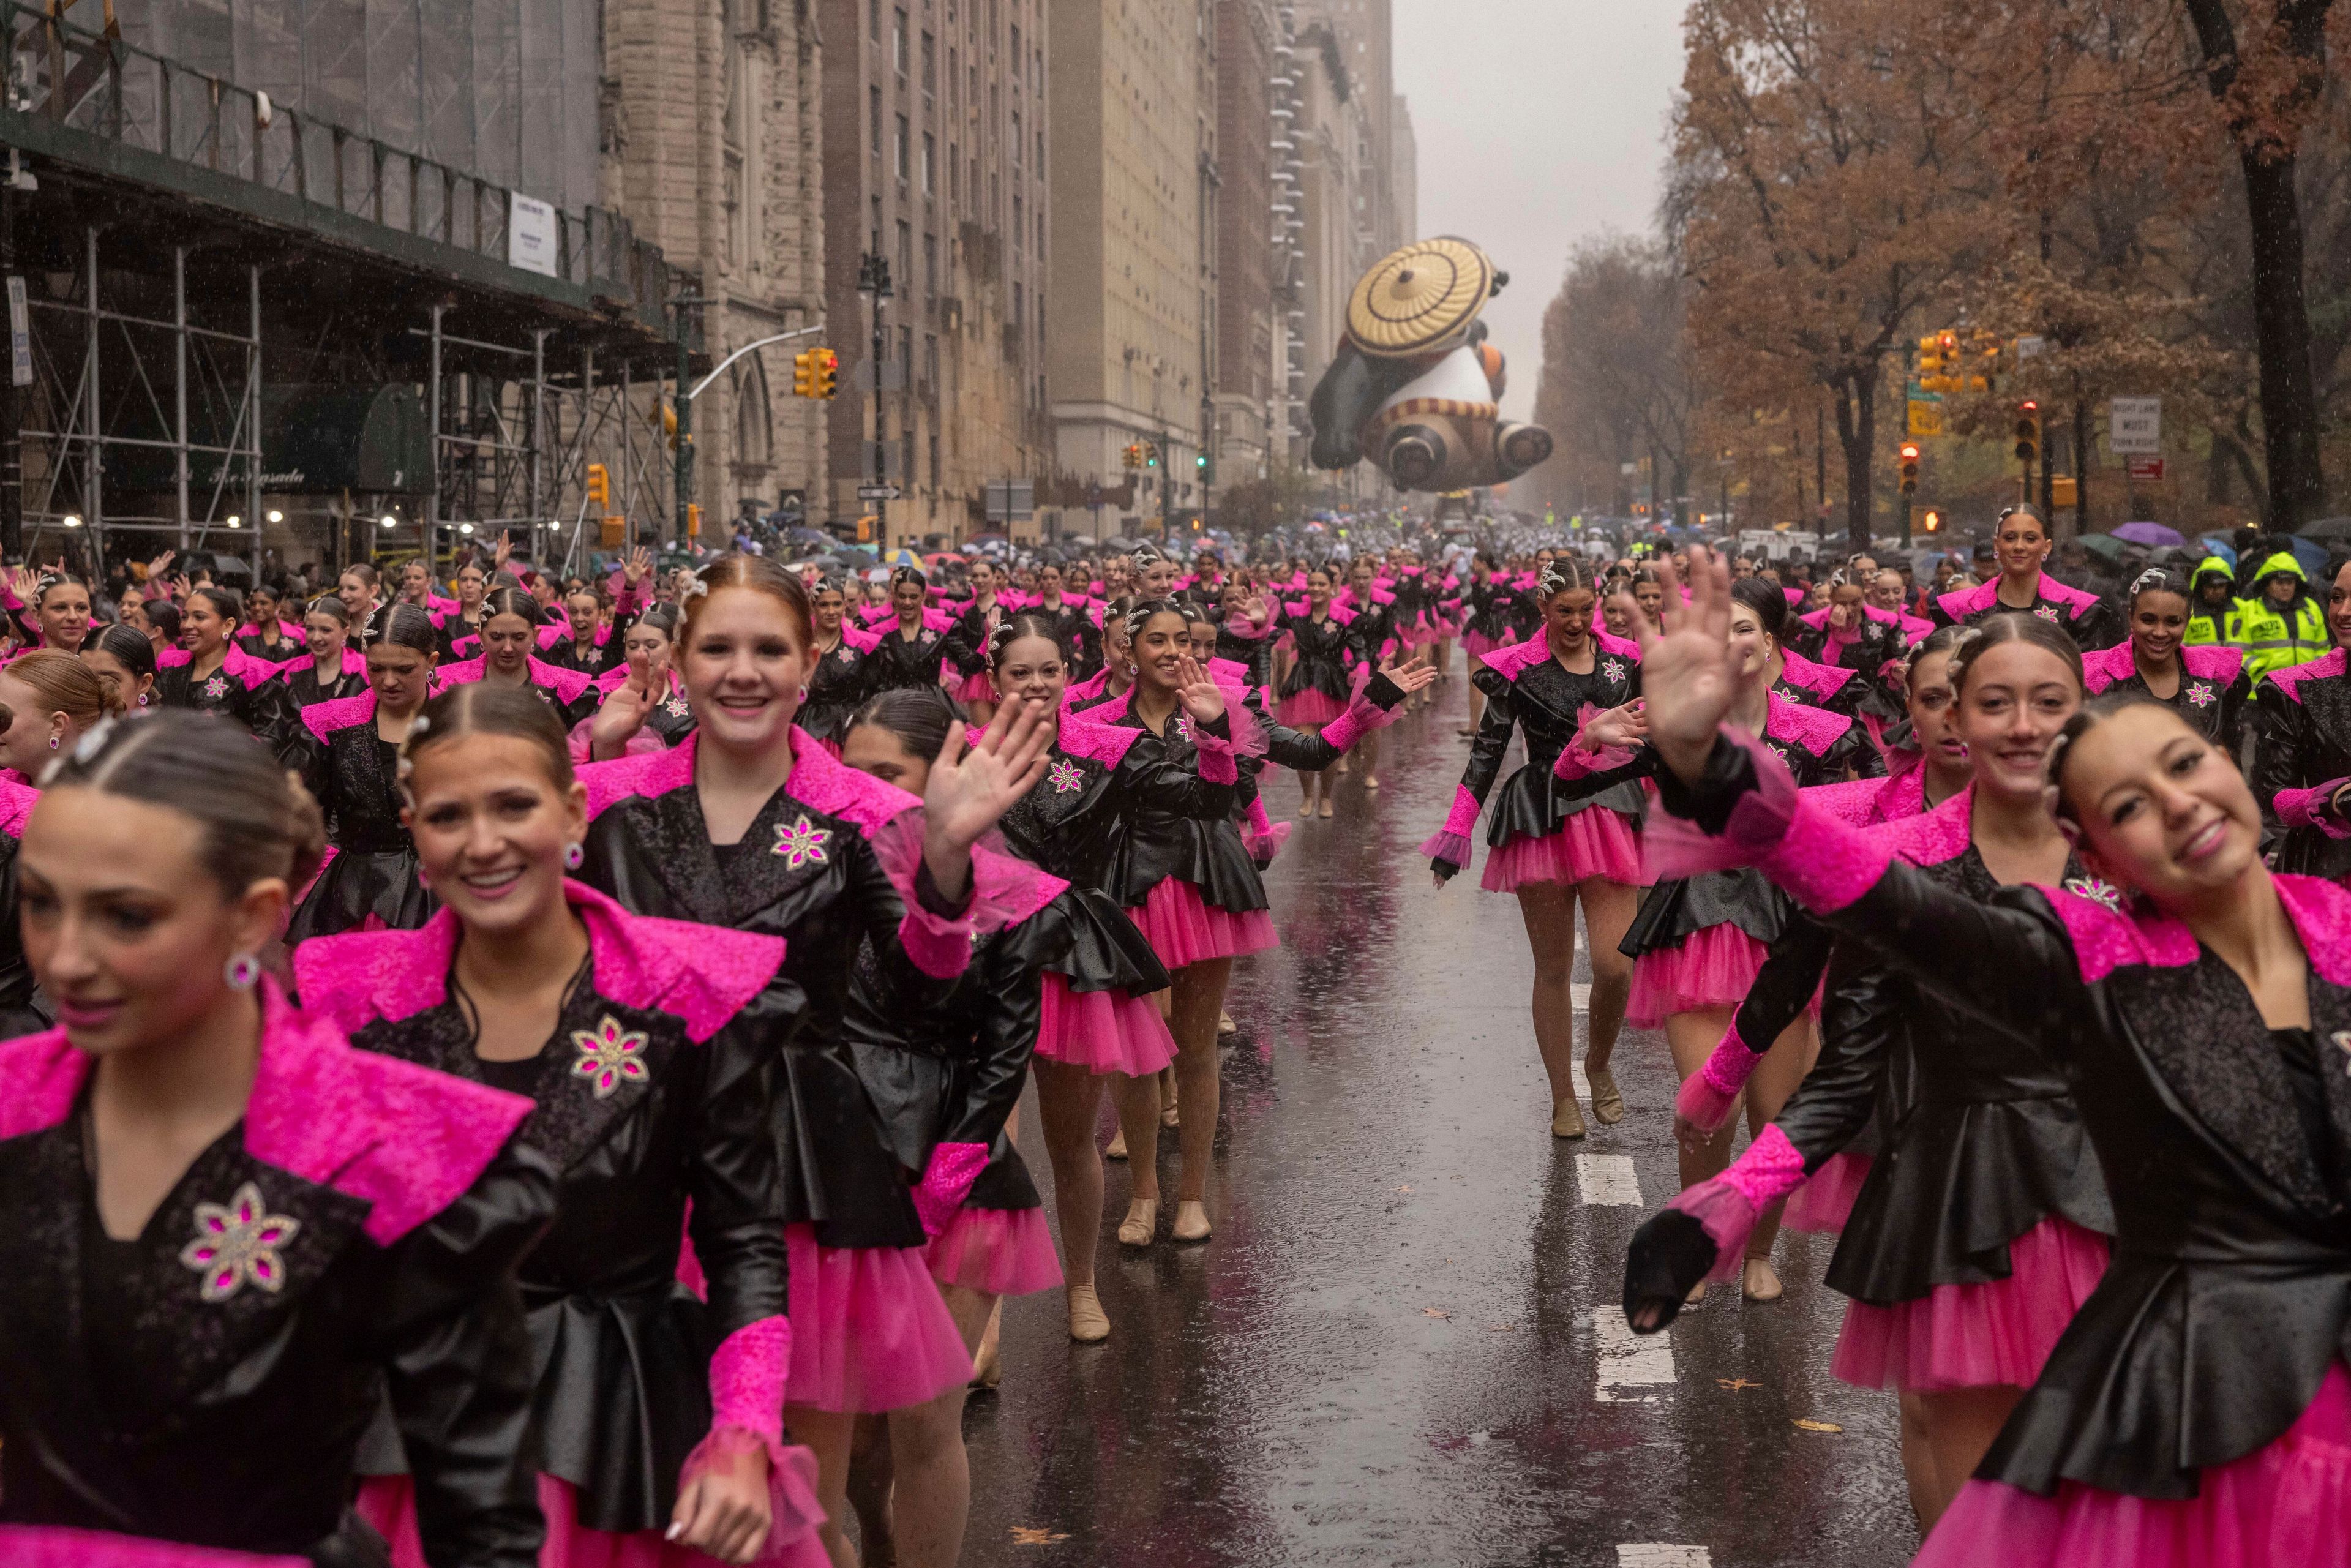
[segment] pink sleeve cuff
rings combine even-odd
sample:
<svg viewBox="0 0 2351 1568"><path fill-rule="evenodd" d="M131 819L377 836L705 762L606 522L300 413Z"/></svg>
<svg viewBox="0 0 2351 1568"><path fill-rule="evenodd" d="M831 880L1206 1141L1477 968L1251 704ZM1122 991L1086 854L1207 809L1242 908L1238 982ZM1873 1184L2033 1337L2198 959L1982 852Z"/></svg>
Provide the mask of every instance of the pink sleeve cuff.
<svg viewBox="0 0 2351 1568"><path fill-rule="evenodd" d="M1192 739L1197 752L1197 766L1200 778L1207 782L1227 785L1237 782L1238 777L1237 753L1232 740L1213 735L1197 724L1190 727ZM1228 716L1236 711L1228 706Z"/></svg>
<svg viewBox="0 0 2351 1568"><path fill-rule="evenodd" d="M1737 800L1720 835L1708 835L1688 820L1663 811L1652 812L1645 822L1643 835L1644 871L1660 881L1743 866L1756 866L1813 912L1832 913L1857 900L1884 875L1894 856L1875 837L1840 820L1831 810L1803 797L1783 762L1745 732L1725 726L1722 737L1750 752L1757 786Z"/></svg>
<svg viewBox="0 0 2351 1568"><path fill-rule="evenodd" d="M2289 827L2312 827L2334 841L2351 838L2351 823L2347 823L2332 809L2335 794L2351 782L2351 778L2333 779L2311 789L2291 789L2278 791L2273 800L2273 807L2280 823Z"/></svg>
<svg viewBox="0 0 2351 1568"><path fill-rule="evenodd" d="M1439 861L1465 869L1470 862L1470 835L1474 831L1480 809L1479 799L1465 785L1458 786L1453 807L1442 829L1420 846L1420 853Z"/></svg>
<svg viewBox="0 0 2351 1568"><path fill-rule="evenodd" d="M827 1516L817 1496L818 1464L811 1450L803 1446L784 1444L735 1427L715 1427L709 1435L690 1452L681 1469L681 1488L701 1469L719 1458L757 1448L766 1452L768 1467L769 1528L749 1562L758 1568L795 1568L801 1563L824 1561L824 1551L816 1534Z"/></svg>
<svg viewBox="0 0 2351 1568"><path fill-rule="evenodd" d="M1801 1157L1776 1124L1767 1127L1725 1174L1686 1189L1667 1205L1696 1218L1718 1248L1715 1265L1706 1277L1708 1281L1729 1280L1740 1270L1749 1239L1765 1209L1803 1183L1804 1174Z"/></svg>
<svg viewBox="0 0 2351 1568"><path fill-rule="evenodd" d="M962 975L969 966L975 932L972 904L977 900L978 856L974 852L971 901L960 915L945 915L927 908L918 895L916 881L923 860L924 820L920 808L908 808L868 835L882 869L900 897L904 913L895 936L914 967L935 978L948 979Z"/></svg>
<svg viewBox="0 0 2351 1568"><path fill-rule="evenodd" d="M782 1442L782 1408L791 1356L792 1329L785 1317L778 1315L750 1322L729 1334L711 1357L709 1375L714 1430L726 1427L750 1433L774 1448Z"/></svg>
<svg viewBox="0 0 2351 1568"><path fill-rule="evenodd" d="M989 1161L988 1145L976 1143L941 1143L935 1147L923 1177L913 1192L914 1199L927 1235L935 1237L943 1233L965 1202L970 1189Z"/></svg>
<svg viewBox="0 0 2351 1568"><path fill-rule="evenodd" d="M1705 1133L1715 1133L1729 1122L1745 1082L1761 1058L1741 1040L1735 1020L1701 1069L1683 1082L1676 1101L1677 1116Z"/></svg>
<svg viewBox="0 0 2351 1568"><path fill-rule="evenodd" d="M1270 835L1272 831L1272 825L1264 805L1262 795L1257 795L1250 800L1246 815L1248 824L1251 832L1259 836Z"/></svg>
<svg viewBox="0 0 2351 1568"><path fill-rule="evenodd" d="M1635 753L1629 747L1608 746L1586 746L1584 731L1601 710L1594 705L1586 703L1579 713L1579 732L1575 739L1563 748L1554 765L1554 776L1563 780L1571 780L1627 766L1634 760Z"/></svg>

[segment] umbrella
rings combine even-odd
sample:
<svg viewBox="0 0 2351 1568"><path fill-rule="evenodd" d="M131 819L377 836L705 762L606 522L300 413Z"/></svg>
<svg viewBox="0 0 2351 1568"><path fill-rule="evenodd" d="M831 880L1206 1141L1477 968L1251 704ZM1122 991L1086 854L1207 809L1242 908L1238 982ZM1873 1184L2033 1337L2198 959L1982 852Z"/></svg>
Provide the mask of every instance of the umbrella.
<svg viewBox="0 0 2351 1568"><path fill-rule="evenodd" d="M1122 534L1110 537L1102 541L1102 548L1123 551L1131 551L1139 546L1142 540Z"/></svg>
<svg viewBox="0 0 2351 1568"><path fill-rule="evenodd" d="M2307 573L2314 579L2323 572L2330 552L2327 545L2317 539L2292 535L2282 541L2293 553Z"/></svg>
<svg viewBox="0 0 2351 1568"><path fill-rule="evenodd" d="M796 526L785 530L785 539L791 544L810 544L827 549L836 542L831 536L820 529Z"/></svg>
<svg viewBox="0 0 2351 1568"><path fill-rule="evenodd" d="M2216 555L2227 561L2233 571L2237 559L2237 553L2226 536L2219 534L2207 534L2198 540L2199 547L2204 555Z"/></svg>
<svg viewBox="0 0 2351 1568"><path fill-rule="evenodd" d="M920 570L923 563L912 549L902 547L889 555L885 564L894 567L906 567Z"/></svg>
<svg viewBox="0 0 2351 1568"><path fill-rule="evenodd" d="M2124 524L2113 530L2113 538L2153 548L2160 546L2177 546L2186 543L2184 536L2173 529L2159 524L2147 521L2134 521Z"/></svg>
<svg viewBox="0 0 2351 1568"><path fill-rule="evenodd" d="M2125 541L2120 536L2120 529L2114 533L2092 533L2080 536L2078 542L2087 550L2109 560L2118 559L2124 552ZM2156 525L2126 525L2129 526L2152 527Z"/></svg>
<svg viewBox="0 0 2351 1568"><path fill-rule="evenodd" d="M1082 533L1070 533L1061 536L1059 542L1064 545L1083 548L1092 548L1096 546L1096 540L1092 535Z"/></svg>
<svg viewBox="0 0 2351 1568"><path fill-rule="evenodd" d="M2306 524L2297 531L2300 538L2314 540L2351 543L2351 517L2333 517Z"/></svg>

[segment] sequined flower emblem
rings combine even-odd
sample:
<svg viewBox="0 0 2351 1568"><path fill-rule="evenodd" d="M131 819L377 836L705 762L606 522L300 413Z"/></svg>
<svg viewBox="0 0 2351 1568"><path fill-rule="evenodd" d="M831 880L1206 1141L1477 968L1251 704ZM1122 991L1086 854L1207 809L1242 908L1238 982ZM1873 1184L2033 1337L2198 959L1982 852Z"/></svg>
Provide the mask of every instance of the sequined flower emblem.
<svg viewBox="0 0 2351 1568"><path fill-rule="evenodd" d="M665 712L675 717L684 717L689 716L690 708L688 703L681 696L673 696L663 705Z"/></svg>
<svg viewBox="0 0 2351 1568"><path fill-rule="evenodd" d="M1625 677L1625 672L1624 664L1617 659L1611 658L1602 661L1601 672L1605 680L1610 683L1621 682Z"/></svg>
<svg viewBox="0 0 2351 1568"><path fill-rule="evenodd" d="M826 863L828 857L825 847L831 836L831 831L815 828L803 814L789 827L779 826L777 830L778 841L772 852L786 859L789 868L798 869L807 863Z"/></svg>
<svg viewBox="0 0 2351 1568"><path fill-rule="evenodd" d="M2034 609L2033 613L2038 617L2053 622L2060 619L2059 612L2053 606L2042 605Z"/></svg>
<svg viewBox="0 0 2351 1568"><path fill-rule="evenodd" d="M2189 685L2187 695L2189 702L2199 709L2208 706L2216 700L2215 694L2208 684L2201 682L2194 682Z"/></svg>
<svg viewBox="0 0 2351 1568"><path fill-rule="evenodd" d="M1188 714L1180 713L1176 716L1174 727L1176 734L1188 742L1193 741L1195 737Z"/></svg>
<svg viewBox="0 0 2351 1568"><path fill-rule="evenodd" d="M228 690L228 683L225 677L216 674L205 682L203 688L204 695L209 698L217 700L225 696Z"/></svg>
<svg viewBox="0 0 2351 1568"><path fill-rule="evenodd" d="M542 702L552 706L554 700L551 695L546 688L534 686L533 690Z"/></svg>
<svg viewBox="0 0 2351 1568"><path fill-rule="evenodd" d="M1767 748L1784 764L1790 760L1790 751L1785 746L1766 742Z"/></svg>
<svg viewBox="0 0 2351 1568"><path fill-rule="evenodd" d="M571 1068L573 1075L590 1081L596 1099L611 1097L624 1081L643 1081L649 1074L642 1057L649 1040L643 1031L624 1031L618 1020L606 1014L596 1030L573 1031L572 1040L580 1054Z"/></svg>
<svg viewBox="0 0 2351 1568"><path fill-rule="evenodd" d="M2330 1038L2338 1048L2346 1053L2346 1074L2351 1074L2351 1030L2338 1030L2333 1032Z"/></svg>
<svg viewBox="0 0 2351 1568"><path fill-rule="evenodd" d="M1075 792L1083 787L1079 768L1072 760L1061 759L1054 762L1049 770L1048 778L1056 791L1061 793Z"/></svg>
<svg viewBox="0 0 2351 1568"><path fill-rule="evenodd" d="M2121 904L2121 892L2116 886L2095 876L2084 876L2065 880L2064 889L2081 897L2104 904L2111 910L2119 911Z"/></svg>
<svg viewBox="0 0 2351 1568"><path fill-rule="evenodd" d="M195 1207L196 1238L178 1254L181 1264L202 1274L201 1295L206 1302L226 1301L248 1283L272 1294L283 1289L286 1272L280 1250L298 1234L300 1222L290 1217L270 1214L256 1183L242 1184L226 1206L200 1202Z"/></svg>
<svg viewBox="0 0 2351 1568"><path fill-rule="evenodd" d="M936 632L930 631L925 631L919 640L920 643L925 645L932 643L936 640Z"/></svg>
<svg viewBox="0 0 2351 1568"><path fill-rule="evenodd" d="M837 656L844 664L848 664L853 661L855 654L852 647L844 643L838 651Z"/></svg>

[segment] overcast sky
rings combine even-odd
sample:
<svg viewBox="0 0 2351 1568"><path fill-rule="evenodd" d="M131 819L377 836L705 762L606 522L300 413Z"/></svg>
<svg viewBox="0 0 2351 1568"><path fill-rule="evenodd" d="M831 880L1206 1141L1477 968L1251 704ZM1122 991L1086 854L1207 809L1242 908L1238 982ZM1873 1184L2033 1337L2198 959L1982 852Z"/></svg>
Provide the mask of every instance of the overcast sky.
<svg viewBox="0 0 2351 1568"><path fill-rule="evenodd" d="M1395 86L1409 100L1418 149L1418 225L1421 235L1457 234L1483 245L1512 281L1484 316L1509 361L1508 413L1528 416L1541 357L1540 320L1563 274L1566 256L1580 240L1608 231L1646 233L1656 210L1669 100L1681 75L1680 5L1674 0L1394 0Z"/></svg>

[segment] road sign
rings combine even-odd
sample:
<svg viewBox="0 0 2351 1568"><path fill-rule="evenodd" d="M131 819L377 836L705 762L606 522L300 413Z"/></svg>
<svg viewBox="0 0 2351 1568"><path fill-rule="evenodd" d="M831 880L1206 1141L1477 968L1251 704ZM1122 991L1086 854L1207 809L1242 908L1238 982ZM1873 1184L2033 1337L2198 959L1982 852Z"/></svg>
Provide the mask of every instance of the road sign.
<svg viewBox="0 0 2351 1568"><path fill-rule="evenodd" d="M2021 360L2037 357L2045 351L2046 340L2043 336L2029 334L2021 336L2016 340L2015 348L2016 357Z"/></svg>
<svg viewBox="0 0 2351 1568"><path fill-rule="evenodd" d="M2161 457L2133 456L2127 462L2128 477L2135 482L2154 483L2164 481L2166 469L2165 460Z"/></svg>
<svg viewBox="0 0 2351 1568"><path fill-rule="evenodd" d="M856 492L856 498L862 501L890 501L901 498L903 491L897 486L889 485L872 486L859 486Z"/></svg>
<svg viewBox="0 0 2351 1568"><path fill-rule="evenodd" d="M1943 433L1943 411L1941 396L1931 394L1924 396L1914 393L1907 402L1907 434L1914 437L1940 436Z"/></svg>
<svg viewBox="0 0 2351 1568"><path fill-rule="evenodd" d="M2110 399L2108 444L2110 451L2119 455L2158 455L2162 452L2160 397L2115 397Z"/></svg>

